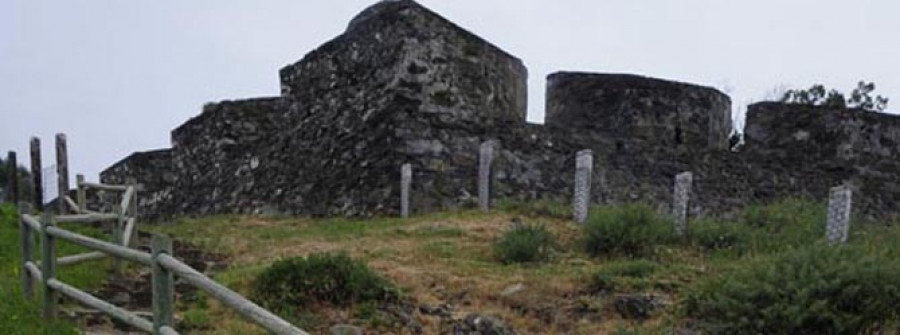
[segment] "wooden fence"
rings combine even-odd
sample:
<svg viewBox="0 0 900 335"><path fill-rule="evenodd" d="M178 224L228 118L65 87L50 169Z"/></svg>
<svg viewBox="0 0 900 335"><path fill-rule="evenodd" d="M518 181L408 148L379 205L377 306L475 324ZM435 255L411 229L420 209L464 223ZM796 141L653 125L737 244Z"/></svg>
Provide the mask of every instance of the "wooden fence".
<svg viewBox="0 0 900 335"><path fill-rule="evenodd" d="M219 284L172 256L172 241L168 237L155 235L151 241L151 254L129 248L136 231L137 219L136 211L137 189L133 182L128 185L112 185L88 183L79 175L77 201L61 194L60 200L65 201L75 214L69 215L55 215L46 210L40 217L32 214L30 205L23 203L19 204L19 217L22 253L22 281L25 297L33 299L35 282L41 284L43 291L43 315L46 320L56 319L58 307L58 295L64 295L84 305L98 310L120 321L143 331L155 334L178 334L174 327L174 277L176 276L213 297L270 332L277 334L307 334L303 331L231 290ZM121 274L121 261L128 261L151 267L152 271L152 292L153 316L151 321L69 285L57 278L57 266L65 266L99 259L112 256L116 261L116 273ZM57 227L58 223L92 223L96 222L113 222L113 242L103 241ZM85 195L88 188L122 193L121 202L114 206L114 213L104 213L87 210ZM56 258L56 242L57 238L95 251L83 254ZM40 235L42 255L41 261L35 261L34 234Z"/></svg>

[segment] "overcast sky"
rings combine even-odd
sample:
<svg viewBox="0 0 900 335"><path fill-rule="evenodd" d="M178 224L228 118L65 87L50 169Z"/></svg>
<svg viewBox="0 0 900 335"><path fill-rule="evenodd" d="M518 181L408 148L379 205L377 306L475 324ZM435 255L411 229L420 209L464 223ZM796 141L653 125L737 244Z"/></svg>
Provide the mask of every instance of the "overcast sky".
<svg viewBox="0 0 900 335"><path fill-rule="evenodd" d="M278 69L296 61L322 43L340 34L354 15L375 1L369 0L233 0L0 0L0 151L18 150L22 162L26 161L29 136L40 136L44 142L44 162L51 162L53 134L63 131L68 135L71 173L84 173L93 181L101 170L132 152L169 147L171 130L198 113L205 102L278 95ZM900 0L769 0L421 0L423 4L524 60L529 69L529 120L539 122L543 119L545 75L561 70L632 73L714 86L731 96L737 113L742 113L745 104L760 100L777 87L806 87L815 82L849 92L861 78L877 83L877 93L894 98L892 110L900 108L900 23Z"/></svg>

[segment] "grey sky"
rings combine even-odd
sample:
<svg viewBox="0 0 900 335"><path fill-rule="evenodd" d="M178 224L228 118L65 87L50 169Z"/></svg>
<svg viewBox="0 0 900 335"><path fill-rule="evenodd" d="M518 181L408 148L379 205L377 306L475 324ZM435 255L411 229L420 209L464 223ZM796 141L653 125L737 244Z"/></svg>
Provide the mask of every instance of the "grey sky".
<svg viewBox="0 0 900 335"><path fill-rule="evenodd" d="M0 0L0 150L15 150L27 162L27 142L32 134L43 138L45 162L51 162L53 133L68 133L72 173L83 172L93 181L101 170L132 152L169 147L169 131L199 112L204 102L278 95L277 70L296 61L322 43L341 33L350 19L373 0L283 0L279 1L165 0ZM900 2L893 0L838 1L834 0L565 0L420 0L423 4L524 60L530 71L530 121L543 120L544 76L558 70L634 73L713 86L731 95L737 113L778 86L806 86L819 82L848 92L860 78L876 82L878 93L895 99L891 111L900 107L900 19Z"/></svg>

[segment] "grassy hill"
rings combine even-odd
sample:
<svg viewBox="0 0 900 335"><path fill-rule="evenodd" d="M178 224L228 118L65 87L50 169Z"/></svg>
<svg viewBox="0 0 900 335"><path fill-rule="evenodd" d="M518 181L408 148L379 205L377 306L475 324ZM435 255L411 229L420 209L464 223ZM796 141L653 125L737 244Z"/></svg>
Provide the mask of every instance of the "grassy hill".
<svg viewBox="0 0 900 335"><path fill-rule="evenodd" d="M647 207L636 206L596 209L584 229L568 220L568 209L550 204L508 204L489 214L472 211L423 215L408 219L382 218L363 220L225 216L183 220L156 230L227 256L230 265L215 278L252 298L255 279L277 260L328 252L346 252L400 289L402 302L360 302L341 307L329 302L309 304L280 312L284 316L317 334L336 324L354 324L376 333L444 333L471 326L471 316L495 318L521 334L556 333L590 334L609 333L666 333L673 329L697 329L712 333L806 332L887 331L897 328L899 302L891 302L900 286L898 255L900 228L884 223L854 223L848 246L832 247L824 243L825 207L796 199L770 205L750 207L728 219L696 219L691 222L690 237L674 238L670 222ZM540 224L553 236L544 260L530 263L504 262L497 244L509 231ZM181 305L185 320L199 333L258 333L262 332L209 300ZM303 275L317 278L318 274L297 274L292 280L303 280ZM877 311L859 306L842 306L850 303L878 307Z"/></svg>
<svg viewBox="0 0 900 335"><path fill-rule="evenodd" d="M693 218L687 238L673 236L671 222L648 207L636 205L595 209L586 226L575 225L568 217L568 208L546 203L506 204L489 214L473 210L422 215L411 218L327 219L280 217L221 216L179 220L173 224L145 228L226 258L227 266L213 272L214 279L269 307L312 333L325 333L335 324L359 325L369 333L448 333L479 329L486 333L514 329L517 334L667 334L677 329L715 333L864 333L897 334L900 327L900 228L892 222L853 222L849 244L835 247L824 243L825 206L801 200L787 200L766 206L752 206L727 218ZM38 305L20 299L16 226L7 213L0 228L3 243L0 261L0 308L17 312L0 316L0 327L23 330L19 333L65 333L73 324L41 325ZM178 299L179 331L198 334L265 334L262 330L202 294L181 292ZM350 277L376 276L391 294L385 299L342 299L361 296L335 290L359 290ZM91 271L64 275L81 287L98 285L105 273ZM277 291L280 277L284 286L312 288L316 292ZM361 270L344 258L321 255L347 255L372 271ZM256 285L263 274L269 279L267 288ZM273 304L281 292L289 303ZM261 292L275 292L261 300Z"/></svg>

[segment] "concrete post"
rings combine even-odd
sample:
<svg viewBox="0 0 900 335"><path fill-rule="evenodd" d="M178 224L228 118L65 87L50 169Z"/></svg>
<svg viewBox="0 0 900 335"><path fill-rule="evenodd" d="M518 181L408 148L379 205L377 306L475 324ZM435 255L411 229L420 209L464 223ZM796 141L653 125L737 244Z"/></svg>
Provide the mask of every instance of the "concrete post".
<svg viewBox="0 0 900 335"><path fill-rule="evenodd" d="M401 171L401 216L408 219L410 211L410 195L412 179L412 165L407 163L402 166Z"/></svg>
<svg viewBox="0 0 900 335"><path fill-rule="evenodd" d="M682 237L686 236L687 228L687 219L691 194L692 193L693 175L691 172L684 172L677 175L675 179L673 199L672 215L675 220L674 223L677 236Z"/></svg>
<svg viewBox="0 0 900 335"><path fill-rule="evenodd" d="M58 199L57 197L58 213L62 215L67 214L67 205L64 200L68 193L69 188L67 150L67 143L65 134L60 133L56 135L56 151L57 165Z"/></svg>
<svg viewBox="0 0 900 335"><path fill-rule="evenodd" d="M76 177L77 199L77 203L80 210L83 212L87 210L86 197L86 189L82 186L85 181L85 176L79 173Z"/></svg>
<svg viewBox="0 0 900 335"><path fill-rule="evenodd" d="M583 223L587 220L589 212L591 189L591 182L593 170L593 150L581 150L576 155L576 166L575 181L573 201L573 214L574 220L578 223Z"/></svg>
<svg viewBox="0 0 900 335"><path fill-rule="evenodd" d="M852 204L852 190L846 186L839 186L831 189L828 210L826 237L829 243L834 244L846 242L848 238L851 218Z"/></svg>
<svg viewBox="0 0 900 335"><path fill-rule="evenodd" d="M492 167L496 142L492 140L481 143L479 154L478 188L479 203L480 207L485 213L490 211L492 179L493 178Z"/></svg>
<svg viewBox="0 0 900 335"><path fill-rule="evenodd" d="M43 179L42 174L41 151L40 139L36 137L32 137L30 143L31 173L32 177L34 198L33 200L34 208L37 212L44 212L43 195Z"/></svg>

